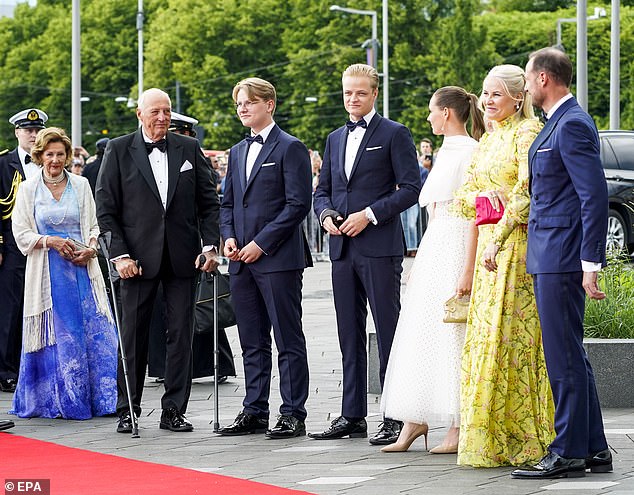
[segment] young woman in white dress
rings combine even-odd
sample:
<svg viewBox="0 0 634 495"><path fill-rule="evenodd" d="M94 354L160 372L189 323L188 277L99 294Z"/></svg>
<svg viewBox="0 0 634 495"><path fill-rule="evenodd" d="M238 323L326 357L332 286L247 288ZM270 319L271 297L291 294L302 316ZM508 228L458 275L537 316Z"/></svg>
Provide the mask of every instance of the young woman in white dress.
<svg viewBox="0 0 634 495"><path fill-rule="evenodd" d="M461 356L465 333L465 324L444 323L444 302L456 293L461 296L470 295L478 232L473 223L454 214L451 209L455 190L463 184L465 172L477 143L484 130L482 114L477 107L477 97L458 87L448 86L436 90L429 103L429 120L434 134L444 136L443 143L437 155L435 164L421 192L419 203L427 208L430 219L410 273L387 369L381 407L384 416L405 422L396 443L383 447L382 452L399 452L407 450L415 439L423 435L427 446L428 422L441 422L450 426L443 443L430 451L434 453L452 453L457 451L459 429ZM465 127L470 117L471 121L471 138Z"/></svg>

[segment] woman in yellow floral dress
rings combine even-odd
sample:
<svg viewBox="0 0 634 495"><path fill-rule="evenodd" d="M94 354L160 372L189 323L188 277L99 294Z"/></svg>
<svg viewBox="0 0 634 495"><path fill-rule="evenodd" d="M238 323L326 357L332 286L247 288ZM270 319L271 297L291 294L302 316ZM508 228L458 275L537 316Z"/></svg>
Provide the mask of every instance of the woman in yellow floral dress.
<svg viewBox="0 0 634 495"><path fill-rule="evenodd" d="M486 196L495 209L504 204L504 213L498 224L480 225L474 279L462 361L461 418L458 464L479 467L532 464L543 456L554 435L553 423L554 409L543 353L541 334L531 276L526 273L527 223L529 210L528 173L528 149L542 126L534 116L530 96L524 90L525 79L523 69L512 64L493 67L484 81L480 103L493 130L482 138L468 170L466 183L456 194L455 206L466 218L475 218L475 197Z"/></svg>

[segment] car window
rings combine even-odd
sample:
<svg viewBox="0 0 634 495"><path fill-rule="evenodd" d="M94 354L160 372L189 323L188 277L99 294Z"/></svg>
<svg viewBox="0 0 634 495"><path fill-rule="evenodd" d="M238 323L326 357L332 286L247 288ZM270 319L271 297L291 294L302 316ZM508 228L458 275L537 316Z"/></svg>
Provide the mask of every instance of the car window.
<svg viewBox="0 0 634 495"><path fill-rule="evenodd" d="M619 167L616 157L608 139L605 137L601 137L601 146L600 151L601 157L601 161L605 169L618 169Z"/></svg>
<svg viewBox="0 0 634 495"><path fill-rule="evenodd" d="M616 155L619 167L621 169L634 171L634 136L620 136L610 136L609 141L613 151Z"/></svg>

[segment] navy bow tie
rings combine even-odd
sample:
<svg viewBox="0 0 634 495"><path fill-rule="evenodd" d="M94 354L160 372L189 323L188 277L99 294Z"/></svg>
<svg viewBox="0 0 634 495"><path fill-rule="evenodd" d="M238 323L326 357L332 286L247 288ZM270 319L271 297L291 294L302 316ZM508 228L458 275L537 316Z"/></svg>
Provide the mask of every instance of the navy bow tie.
<svg viewBox="0 0 634 495"><path fill-rule="evenodd" d="M245 138L249 145L255 142L260 143L258 144L263 145L264 141L261 135L255 135L257 136L246 135Z"/></svg>
<svg viewBox="0 0 634 495"><path fill-rule="evenodd" d="M31 156L27 154L26 156L25 154L25 161L24 159L25 164L27 164L31 162L32 160L31 161Z"/></svg>
<svg viewBox="0 0 634 495"><path fill-rule="evenodd" d="M351 121L350 120L346 122L346 126L349 132L353 132L357 127L367 128L367 124L364 118L361 119L355 122Z"/></svg>
<svg viewBox="0 0 634 495"><path fill-rule="evenodd" d="M148 155L149 154L156 148L160 150L161 152L165 152L167 147L167 143L165 138L164 138L154 142L146 142L145 144Z"/></svg>
<svg viewBox="0 0 634 495"><path fill-rule="evenodd" d="M547 114L543 111L542 110L540 117L540 121L545 124L548 120Z"/></svg>

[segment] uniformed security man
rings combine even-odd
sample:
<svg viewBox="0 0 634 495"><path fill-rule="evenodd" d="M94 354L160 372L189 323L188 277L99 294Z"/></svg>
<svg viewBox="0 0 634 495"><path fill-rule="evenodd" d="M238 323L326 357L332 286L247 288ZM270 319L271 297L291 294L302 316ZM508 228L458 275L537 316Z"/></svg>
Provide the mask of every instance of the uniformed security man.
<svg viewBox="0 0 634 495"><path fill-rule="evenodd" d="M165 365L165 335L162 324L162 314L159 309L153 316L150 334L148 365L148 376L164 377ZM193 378L200 378L214 375L213 332L209 331L204 333L195 333L193 339ZM233 353L224 328L219 328L218 336L219 340L219 383L225 383L229 376L236 376ZM169 131L195 138L196 134L195 126L200 122L194 118L172 111L171 115ZM161 288L157 297L161 299ZM162 305L155 305L155 308L162 308Z"/></svg>
<svg viewBox="0 0 634 495"><path fill-rule="evenodd" d="M48 118L46 113L36 108L30 108L14 114L8 121L15 126L15 135L18 141L18 147L0 157L0 214L1 218L0 243L0 298L2 298L2 311L0 311L0 391L5 392L14 392L16 386L19 366L21 347L24 278L26 259L17 248L11 229L11 217L19 185L22 181L39 173L41 168L31 162L30 153L38 132L43 129Z"/></svg>

